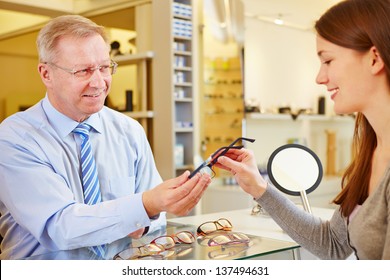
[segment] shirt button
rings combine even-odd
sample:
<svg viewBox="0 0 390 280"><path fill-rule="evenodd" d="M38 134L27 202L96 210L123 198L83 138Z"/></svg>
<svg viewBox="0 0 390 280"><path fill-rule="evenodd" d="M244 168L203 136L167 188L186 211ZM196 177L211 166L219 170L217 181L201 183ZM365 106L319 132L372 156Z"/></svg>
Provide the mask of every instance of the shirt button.
<svg viewBox="0 0 390 280"><path fill-rule="evenodd" d="M135 225L139 228L141 228L142 225L139 223L138 223Z"/></svg>

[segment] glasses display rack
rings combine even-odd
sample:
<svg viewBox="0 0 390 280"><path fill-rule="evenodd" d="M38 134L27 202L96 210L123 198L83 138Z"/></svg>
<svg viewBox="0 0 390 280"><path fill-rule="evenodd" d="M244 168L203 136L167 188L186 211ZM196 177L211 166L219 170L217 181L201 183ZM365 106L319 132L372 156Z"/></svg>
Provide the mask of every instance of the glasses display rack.
<svg viewBox="0 0 390 280"><path fill-rule="evenodd" d="M218 57L216 58L205 58L204 65L204 84L202 108L202 116L201 123L203 127L202 132L202 157L206 158L219 148L227 145L235 139L242 136L242 121L244 117L244 103L242 77L241 65L239 57L234 57L226 58Z"/></svg>
<svg viewBox="0 0 390 280"><path fill-rule="evenodd" d="M154 113L151 107L150 101L152 93L149 85L150 83L150 65L154 55L155 54L151 51L141 53L137 54L130 54L122 55L114 57L114 61L116 61L119 67L131 65L136 65L136 73L137 79L136 90L134 98L136 102L135 111L124 111L123 113L128 116L138 120L144 128L151 146L153 149L153 121Z"/></svg>

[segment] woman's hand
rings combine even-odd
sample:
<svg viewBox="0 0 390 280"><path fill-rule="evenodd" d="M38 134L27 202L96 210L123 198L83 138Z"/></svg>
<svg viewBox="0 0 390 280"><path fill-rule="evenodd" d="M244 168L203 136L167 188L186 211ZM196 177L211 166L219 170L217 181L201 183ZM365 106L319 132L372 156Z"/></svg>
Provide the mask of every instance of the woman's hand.
<svg viewBox="0 0 390 280"><path fill-rule="evenodd" d="M252 151L251 151L244 148L240 149L230 149L225 155L218 158L218 162L214 166L228 171L232 173L237 182L243 190L249 194L256 199L260 197L265 191L267 186L267 183L261 175L258 169L257 164Z"/></svg>

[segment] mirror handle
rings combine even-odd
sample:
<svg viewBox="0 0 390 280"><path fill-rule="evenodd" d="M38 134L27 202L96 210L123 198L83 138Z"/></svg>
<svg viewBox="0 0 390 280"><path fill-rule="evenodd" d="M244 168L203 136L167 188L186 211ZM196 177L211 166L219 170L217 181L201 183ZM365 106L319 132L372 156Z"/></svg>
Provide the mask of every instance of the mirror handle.
<svg viewBox="0 0 390 280"><path fill-rule="evenodd" d="M306 191L304 190L299 192L301 193L300 194L304 210L309 213L311 214L312 213L311 209L307 195Z"/></svg>

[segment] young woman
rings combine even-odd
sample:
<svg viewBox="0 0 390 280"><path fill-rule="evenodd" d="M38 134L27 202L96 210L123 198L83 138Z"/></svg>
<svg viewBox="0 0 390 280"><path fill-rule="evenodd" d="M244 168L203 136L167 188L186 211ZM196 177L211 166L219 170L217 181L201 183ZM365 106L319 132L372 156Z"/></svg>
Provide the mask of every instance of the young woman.
<svg viewBox="0 0 390 280"><path fill-rule="evenodd" d="M217 166L232 172L243 190L252 196L296 242L319 257L325 259L343 259L355 254L358 259L390 259L390 84L390 0L349 0L338 3L328 10L315 24L317 35L317 51L321 65L316 81L326 87L334 103L334 111L339 114L357 113L353 143L355 157L342 178L342 190L333 201L338 207L330 221L323 221L305 212L296 206L265 181L258 172L253 153L247 150L230 150L224 157L220 157Z"/></svg>

